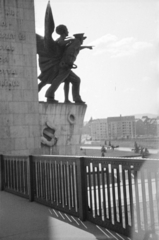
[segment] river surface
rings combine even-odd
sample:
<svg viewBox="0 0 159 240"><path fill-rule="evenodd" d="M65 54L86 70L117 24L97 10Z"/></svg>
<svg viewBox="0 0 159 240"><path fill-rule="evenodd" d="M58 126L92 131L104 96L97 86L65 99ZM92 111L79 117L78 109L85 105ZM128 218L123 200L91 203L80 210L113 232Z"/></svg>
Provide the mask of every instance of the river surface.
<svg viewBox="0 0 159 240"><path fill-rule="evenodd" d="M96 149L100 150L101 148L101 146L91 146L87 145L89 146L81 146L81 148L86 149ZM133 150L131 148L125 147L120 147L118 148L114 148L117 150L122 151L126 151L130 152ZM157 154L159 151L159 149L148 149L149 151L149 153L153 154Z"/></svg>

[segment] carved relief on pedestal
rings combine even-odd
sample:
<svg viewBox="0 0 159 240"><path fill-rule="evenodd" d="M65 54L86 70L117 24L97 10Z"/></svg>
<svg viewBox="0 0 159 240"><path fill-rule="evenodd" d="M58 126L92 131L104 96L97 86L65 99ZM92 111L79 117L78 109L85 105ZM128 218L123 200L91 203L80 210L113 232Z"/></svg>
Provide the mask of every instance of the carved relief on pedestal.
<svg viewBox="0 0 159 240"><path fill-rule="evenodd" d="M55 125L54 125L50 122L49 121L45 123L45 125L42 130L41 143L42 144L47 146L51 148L57 144L58 138L56 134L56 129Z"/></svg>
<svg viewBox="0 0 159 240"><path fill-rule="evenodd" d="M52 154L56 155L58 154L71 155L78 154L78 150L80 143L81 132L81 128L83 124L83 120L86 108L86 106L84 105L79 105L79 106L72 104L66 105L68 104L56 104L40 103L40 105L41 105L39 110L41 118L41 142L42 154Z"/></svg>

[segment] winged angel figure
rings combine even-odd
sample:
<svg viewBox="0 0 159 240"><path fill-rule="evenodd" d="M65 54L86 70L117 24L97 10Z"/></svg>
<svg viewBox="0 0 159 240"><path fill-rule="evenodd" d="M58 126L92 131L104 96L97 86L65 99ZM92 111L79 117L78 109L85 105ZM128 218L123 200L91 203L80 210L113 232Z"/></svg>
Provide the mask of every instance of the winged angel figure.
<svg viewBox="0 0 159 240"><path fill-rule="evenodd" d="M71 103L68 98L69 94L69 84L72 83L72 96L75 103L83 104L86 103L82 101L80 94L80 78L70 69L78 67L74 63L79 52L81 50L85 48L92 49L92 46L82 46L84 39L86 38L83 33L78 34L74 34L74 38L67 38L68 34L68 28L64 25L60 25L56 27L56 32L61 36L56 40L52 39L52 35L55 29L55 25L51 8L49 0L47 6L45 16L45 28L44 37L40 36L41 35L36 34L37 44L37 53L39 56L39 65L41 73L37 78L41 81L38 85L39 91L47 84L51 84L51 85L46 92L45 96L48 102L57 103L58 101L54 99L55 91L59 88L60 84L64 82L64 87L65 103Z"/></svg>

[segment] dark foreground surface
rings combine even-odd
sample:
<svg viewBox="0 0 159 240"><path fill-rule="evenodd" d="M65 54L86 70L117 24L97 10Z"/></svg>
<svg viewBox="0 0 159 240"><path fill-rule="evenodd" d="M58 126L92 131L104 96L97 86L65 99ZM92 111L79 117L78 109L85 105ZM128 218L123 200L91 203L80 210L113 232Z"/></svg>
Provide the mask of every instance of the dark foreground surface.
<svg viewBox="0 0 159 240"><path fill-rule="evenodd" d="M129 239L104 228L100 227L91 223L87 221L83 222L79 219L50 208L33 202L29 202L28 200L0 190L0 240L64 240L66 239L71 240L97 240L116 239L114 240Z"/></svg>

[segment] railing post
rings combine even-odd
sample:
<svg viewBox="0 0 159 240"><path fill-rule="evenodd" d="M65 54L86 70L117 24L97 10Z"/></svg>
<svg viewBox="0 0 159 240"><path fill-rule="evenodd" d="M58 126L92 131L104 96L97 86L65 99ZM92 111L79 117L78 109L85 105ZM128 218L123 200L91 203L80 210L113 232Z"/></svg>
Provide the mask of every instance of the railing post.
<svg viewBox="0 0 159 240"><path fill-rule="evenodd" d="M4 173L4 160L3 155L0 155L0 191L3 191L4 189L4 176L5 178Z"/></svg>
<svg viewBox="0 0 159 240"><path fill-rule="evenodd" d="M33 179L34 181L33 173L34 175L33 166L33 156L30 155L28 161L28 178L29 192L29 200L30 202L34 201L34 186Z"/></svg>
<svg viewBox="0 0 159 240"><path fill-rule="evenodd" d="M78 186L78 195L79 211L79 216L80 220L84 221L86 220L87 208L87 197L86 174L84 163L85 159L86 158L82 157L77 160L77 174L78 184L77 182Z"/></svg>

